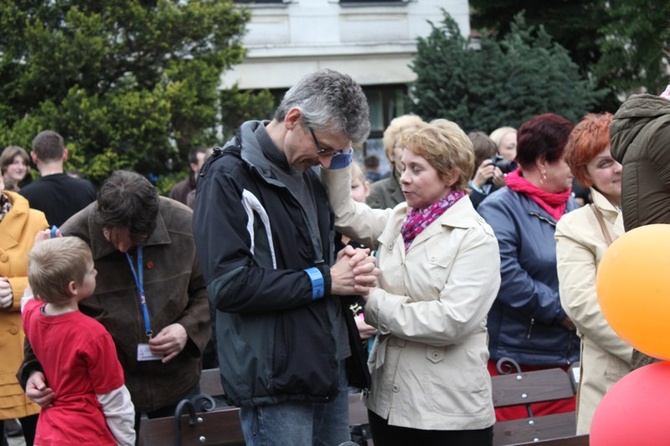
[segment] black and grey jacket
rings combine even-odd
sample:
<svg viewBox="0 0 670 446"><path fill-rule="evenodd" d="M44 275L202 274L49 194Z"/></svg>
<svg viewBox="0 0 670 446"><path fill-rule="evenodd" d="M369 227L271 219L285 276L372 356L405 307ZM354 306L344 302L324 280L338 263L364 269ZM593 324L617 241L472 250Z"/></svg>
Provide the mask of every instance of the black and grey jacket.
<svg viewBox="0 0 670 446"><path fill-rule="evenodd" d="M251 121L243 124L238 133L222 150L218 150L203 167L197 188L193 225L197 248L212 305L216 307L216 330L219 362L226 398L234 405L258 405L292 400L326 402L338 392L338 335L346 318L352 318L350 312L343 309L343 300L338 296L330 296L330 265L334 259L333 236L333 218L325 191L316 173L308 169L303 175L307 187L311 188L317 213L319 237L314 237L302 206L289 190L274 174L254 132L263 122ZM304 271L317 267L323 280L323 297L313 298L313 279ZM312 240L321 240L322 259L317 256ZM348 330L354 343L357 334Z"/></svg>

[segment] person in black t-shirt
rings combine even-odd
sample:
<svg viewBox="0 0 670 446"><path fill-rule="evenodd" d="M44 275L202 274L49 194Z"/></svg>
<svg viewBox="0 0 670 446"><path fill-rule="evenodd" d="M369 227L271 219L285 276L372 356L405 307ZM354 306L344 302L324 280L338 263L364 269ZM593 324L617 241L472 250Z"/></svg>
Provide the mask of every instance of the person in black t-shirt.
<svg viewBox="0 0 670 446"><path fill-rule="evenodd" d="M49 224L59 226L69 218L95 200L97 195L96 189L90 181L79 178L75 178L65 173L63 166L68 154L62 137L56 132L49 130L41 131L34 139L32 145L31 157L41 175L40 179L32 182L20 190L20 194L28 199L31 208L44 212Z"/></svg>

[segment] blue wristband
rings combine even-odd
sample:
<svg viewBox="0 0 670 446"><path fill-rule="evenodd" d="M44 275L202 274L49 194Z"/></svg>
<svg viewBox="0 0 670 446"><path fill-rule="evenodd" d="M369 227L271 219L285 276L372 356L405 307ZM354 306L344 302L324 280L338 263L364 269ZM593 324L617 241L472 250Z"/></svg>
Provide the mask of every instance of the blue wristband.
<svg viewBox="0 0 670 446"><path fill-rule="evenodd" d="M304 270L310 278L312 285L312 300L323 298L325 293L324 286L324 279L322 274L320 270L316 267L312 267Z"/></svg>
<svg viewBox="0 0 670 446"><path fill-rule="evenodd" d="M339 153L333 156L330 164L328 168L330 170L336 170L344 168L350 165L352 161L353 157L353 149L349 149L351 150L347 153Z"/></svg>

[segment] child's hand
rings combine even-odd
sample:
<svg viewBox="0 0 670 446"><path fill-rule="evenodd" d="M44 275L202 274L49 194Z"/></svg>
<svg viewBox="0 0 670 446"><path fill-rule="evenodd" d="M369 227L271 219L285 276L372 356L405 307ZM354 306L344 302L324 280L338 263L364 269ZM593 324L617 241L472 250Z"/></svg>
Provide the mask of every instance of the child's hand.
<svg viewBox="0 0 670 446"><path fill-rule="evenodd" d="M54 225L51 228L43 230L37 233L34 240L34 244L37 244L42 241L47 240L51 238L62 237L62 235L59 228Z"/></svg>

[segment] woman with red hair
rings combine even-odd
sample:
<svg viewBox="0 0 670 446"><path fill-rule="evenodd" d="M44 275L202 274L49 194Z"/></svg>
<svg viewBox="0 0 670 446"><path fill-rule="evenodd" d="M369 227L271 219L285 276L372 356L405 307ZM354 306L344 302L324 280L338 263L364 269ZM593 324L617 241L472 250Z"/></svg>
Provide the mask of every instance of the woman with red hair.
<svg viewBox="0 0 670 446"><path fill-rule="evenodd" d="M591 188L593 203L564 216L558 223L555 236L557 243L557 264L561 304L577 328L582 341L581 368L578 403L577 434L588 434L593 415L598 404L606 392L631 369L630 363L632 348L616 335L603 316L598 302L596 290L596 274L599 263L610 243L624 233L623 220L620 212L622 167L612 156L610 150L610 128L613 116L608 113L600 115L587 114L572 132L565 149L565 158L575 177L580 183Z"/></svg>

